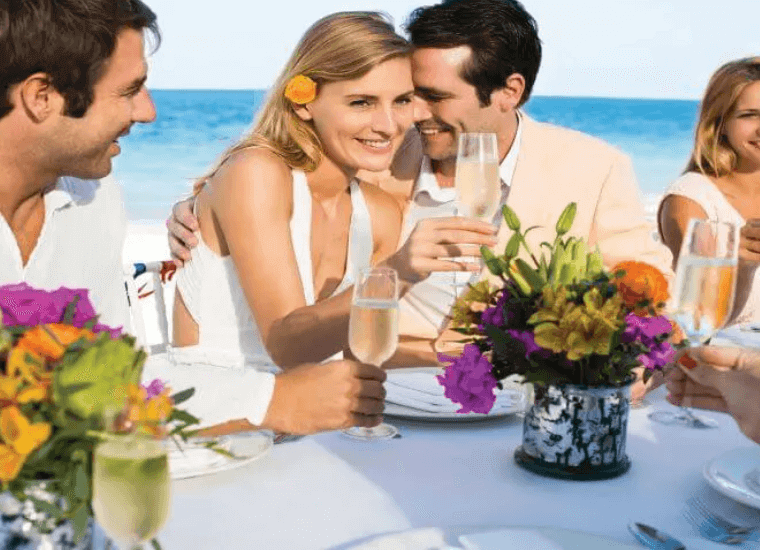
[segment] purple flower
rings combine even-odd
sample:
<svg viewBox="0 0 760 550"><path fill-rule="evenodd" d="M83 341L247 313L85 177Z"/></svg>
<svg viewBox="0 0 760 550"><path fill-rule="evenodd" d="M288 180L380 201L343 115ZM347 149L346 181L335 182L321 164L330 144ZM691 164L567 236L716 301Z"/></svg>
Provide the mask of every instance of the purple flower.
<svg viewBox="0 0 760 550"><path fill-rule="evenodd" d="M71 324L76 327L81 328L87 323L96 319L96 313L89 299L89 291L85 289L72 289L64 287L51 291L36 289L23 282L22 283L0 286L0 309L2 309L2 323L7 326L32 326L41 324L56 323L62 322L67 306L77 298L77 302ZM116 329L100 324L95 324L92 332L108 331L112 338L120 337L121 328Z"/></svg>
<svg viewBox="0 0 760 550"><path fill-rule="evenodd" d="M510 329L505 332L512 338L522 343L525 349L525 358L529 359L531 354L535 352L540 352L543 356L548 357L549 351L536 344L534 335L532 331L522 331Z"/></svg>
<svg viewBox="0 0 760 550"><path fill-rule="evenodd" d="M511 322L513 315L508 311L505 319L504 309L506 302L510 295L508 289L504 288L499 296L495 305L484 310L481 315L481 322L478 326L478 330L481 332L485 332L485 325L492 325L501 328L505 325L505 322Z"/></svg>
<svg viewBox="0 0 760 550"><path fill-rule="evenodd" d="M146 391L147 395L146 400L161 394L165 388L165 382L159 379L154 379L147 385L141 385Z"/></svg>
<svg viewBox="0 0 760 550"><path fill-rule="evenodd" d="M624 343L640 342L646 346L650 347L656 344L656 338L667 334L673 329L667 317L663 316L651 317L640 317L630 312L625 319L626 326L620 340Z"/></svg>
<svg viewBox="0 0 760 550"><path fill-rule="evenodd" d="M674 360L676 353L674 348L667 342L659 342L650 347L649 353L641 354L636 359L649 370L654 370L661 369Z"/></svg>
<svg viewBox="0 0 760 550"><path fill-rule="evenodd" d="M494 389L498 384L492 373L492 365L481 353L477 346L473 344L467 344L464 348L462 355L458 357L447 356L442 354L438 356L440 362L449 362L444 374L437 376L438 381L445 389L444 395L452 401L462 406L458 413L476 412L485 414L490 411L495 401Z"/></svg>

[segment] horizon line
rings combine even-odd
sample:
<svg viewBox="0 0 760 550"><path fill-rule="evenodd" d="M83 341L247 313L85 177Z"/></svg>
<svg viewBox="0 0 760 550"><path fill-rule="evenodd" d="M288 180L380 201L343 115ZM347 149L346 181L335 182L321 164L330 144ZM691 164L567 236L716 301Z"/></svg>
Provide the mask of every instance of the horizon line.
<svg viewBox="0 0 760 550"><path fill-rule="evenodd" d="M552 98L575 99L592 99L615 100L663 101L686 102L699 102L701 98L662 97L644 96L630 96L626 95L616 96L592 95L538 94L533 94L529 100L535 98ZM268 88L170 88L158 87L154 88L149 86L149 91L172 92L267 92Z"/></svg>

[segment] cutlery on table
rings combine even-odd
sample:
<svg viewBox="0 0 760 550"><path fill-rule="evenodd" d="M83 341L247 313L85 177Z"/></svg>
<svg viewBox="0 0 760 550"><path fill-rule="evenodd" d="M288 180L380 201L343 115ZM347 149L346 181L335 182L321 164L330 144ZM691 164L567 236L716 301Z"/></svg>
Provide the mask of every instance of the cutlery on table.
<svg viewBox="0 0 760 550"><path fill-rule="evenodd" d="M716 542L731 545L741 544L748 541L760 541L760 532L755 528L735 523L709 510L707 506L702 500L692 497L687 502L688 506L684 513L687 519L698 528L701 535Z"/></svg>
<svg viewBox="0 0 760 550"><path fill-rule="evenodd" d="M686 550L685 546L678 540L664 532L642 523L637 522L631 522L628 526L629 531L633 534L638 541L644 545L654 550Z"/></svg>

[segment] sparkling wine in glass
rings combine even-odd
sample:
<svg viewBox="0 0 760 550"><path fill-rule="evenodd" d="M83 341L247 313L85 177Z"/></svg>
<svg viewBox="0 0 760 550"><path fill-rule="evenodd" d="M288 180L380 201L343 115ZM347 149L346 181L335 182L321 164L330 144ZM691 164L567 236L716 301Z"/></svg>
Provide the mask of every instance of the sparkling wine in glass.
<svg viewBox="0 0 760 550"><path fill-rule="evenodd" d="M154 537L163 526L168 517L170 506L170 480L167 451L162 441L137 434L112 435L96 447L93 460L93 497L92 506L96 520L110 538L114 539L122 549L140 549L141 545Z"/></svg>
<svg viewBox="0 0 760 550"><path fill-rule="evenodd" d="M682 245L676 271L676 279L670 307L672 316L679 324L691 344L705 344L729 319L733 304L737 271L739 235L739 226L732 223L695 219L690 219ZM687 408L681 407L678 412L660 411L651 413L649 417L655 421L668 424L675 423L694 428L717 427L717 423L710 419L697 417Z"/></svg>
<svg viewBox="0 0 760 550"><path fill-rule="evenodd" d="M473 218L491 223L500 207L502 189L499 168L499 155L496 133L463 133L459 135L455 179L455 186L457 199L457 213L462 216ZM454 286L465 286L472 277L472 273L464 273L454 272Z"/></svg>
<svg viewBox="0 0 760 550"><path fill-rule="evenodd" d="M388 268L368 268L360 271L358 279L355 285L349 322L349 346L352 353L359 361L381 367L396 351L398 340L398 287L396 270ZM391 438L398 434L398 429L388 424L383 423L373 428L356 427L343 430L345 434L358 439L370 440Z"/></svg>

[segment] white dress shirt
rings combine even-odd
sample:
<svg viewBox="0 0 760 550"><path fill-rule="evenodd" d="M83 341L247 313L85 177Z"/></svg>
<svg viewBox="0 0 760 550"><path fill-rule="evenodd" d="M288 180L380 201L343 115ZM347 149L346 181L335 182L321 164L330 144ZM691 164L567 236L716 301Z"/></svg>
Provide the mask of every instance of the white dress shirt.
<svg viewBox="0 0 760 550"><path fill-rule="evenodd" d="M126 332L132 331L123 277L122 252L126 229L126 218L120 186L111 177L100 180L81 180L70 177L61 177L54 188L44 195L45 217L40 236L25 266L22 262L22 256L13 232L4 217L0 215L0 284L25 282L34 287L53 291L63 286L71 288L86 288L100 322L115 327L123 327Z"/></svg>
<svg viewBox="0 0 760 550"><path fill-rule="evenodd" d="M434 272L426 279L414 285L400 301L400 334L422 335L421 327L427 327L427 338L436 338L439 331L443 329L450 311L458 295L466 289L466 285L455 285L455 275L451 272ZM440 187L432 170L430 158L425 156L412 193L412 199L407 211L401 243L406 240L419 221L430 218L458 216L455 187ZM499 171L502 185L502 194L499 208L492 222L498 227L502 219L501 208L506 202L516 165L521 142L521 115L518 110L518 124L515 137L508 153L500 165ZM456 277L456 282L461 283L461 277Z"/></svg>

